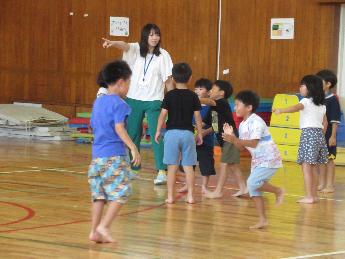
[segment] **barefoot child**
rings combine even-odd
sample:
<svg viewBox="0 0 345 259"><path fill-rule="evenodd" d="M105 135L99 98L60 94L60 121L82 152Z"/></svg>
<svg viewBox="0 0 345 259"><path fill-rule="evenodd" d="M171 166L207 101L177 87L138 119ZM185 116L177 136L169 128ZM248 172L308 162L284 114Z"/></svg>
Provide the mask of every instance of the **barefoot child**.
<svg viewBox="0 0 345 259"><path fill-rule="evenodd" d="M330 193L334 192L335 187L335 167L334 160L336 159L337 149L337 144L336 140L338 124L340 124L340 120L341 112L339 102L336 96L334 95L332 90L334 89L337 83L337 77L332 71L328 70L322 70L315 74L323 79L323 89L325 93L326 110L326 114L328 125L325 136L329 155L327 164L320 166L319 185L318 190L322 193Z"/></svg>
<svg viewBox="0 0 345 259"><path fill-rule="evenodd" d="M126 120L131 110L124 100L128 89L131 73L130 69L126 62L122 61L115 61L106 65L99 74L108 87L108 94L98 97L94 103L91 118L91 125L94 135L94 141L92 147L92 161L88 173L88 179L90 186L92 198L92 214L91 231L89 237L91 241L107 243L110 242L115 242L110 233L110 227L112 222L131 193L131 187L129 184L130 163L126 146L129 148L133 158L131 162L135 165L140 165L140 155L135 145L127 134L126 127ZM102 213L105 203L108 203L108 208L102 220Z"/></svg>
<svg viewBox="0 0 345 259"><path fill-rule="evenodd" d="M240 153L237 147L228 142L224 142L222 138L223 126L226 123L230 124L234 129L236 135L238 134L229 104L227 99L232 95L233 89L229 82L221 80L214 81L214 83L210 92L210 98L200 98L201 103L211 106L212 118L212 123L213 129L216 134L218 141L222 148L220 170L216 189L213 192L207 191L205 195L208 198L221 198L223 194L222 190L227 179L228 174L228 170L235 174L236 179L239 186L239 191L232 195L236 197L247 193L245 182L242 177L242 174L239 167Z"/></svg>
<svg viewBox="0 0 345 259"><path fill-rule="evenodd" d="M239 129L239 138L234 135L232 127L228 124L224 125L223 139L234 144L240 148L246 148L250 152L252 157L251 166L251 172L249 177L247 180L247 186L250 197L254 200L257 211L259 215L259 222L249 228L255 229L262 228L268 225L268 223L265 211L264 200L262 196L262 192L270 192L276 194L276 204L278 205L282 203L284 193L282 189L272 185L269 182L270 178L275 174L278 168L282 167L282 160L276 145L273 141L266 125L263 119L254 113L259 105L259 97L252 91L245 90L238 93L235 98L235 103L236 115L243 118L243 120L240 124Z"/></svg>
<svg viewBox="0 0 345 259"><path fill-rule="evenodd" d="M194 135L194 128L192 122L193 115L194 115L197 131L197 136L198 144L202 144L202 122L200 112L201 106L197 95L187 88L187 84L190 80L192 71L188 64L184 63L174 64L172 71L173 80L176 84L176 88L168 92L165 97L162 104L162 109L158 121L157 129L154 141L159 142L160 132L166 117L168 115L167 127L167 131L164 136L164 156L163 161L168 167L168 182L167 180L168 194L167 203L174 203L175 199L175 181L177 170L180 164L180 159L185 173L188 191L187 198L187 203L194 203L193 191L194 185L194 174L193 165L197 163L196 145Z"/></svg>
<svg viewBox="0 0 345 259"><path fill-rule="evenodd" d="M320 77L313 75L307 75L301 80L300 93L304 98L296 105L285 108L274 108L272 111L276 114L287 113L291 113L300 111L300 127L302 130L299 146L297 163L301 165L304 176L304 181L306 196L297 202L304 203L314 203L318 201L317 189L318 187L318 168L320 164L326 164L328 161L328 152L323 129L326 130L327 126L325 99L325 95L323 89L323 83Z"/></svg>

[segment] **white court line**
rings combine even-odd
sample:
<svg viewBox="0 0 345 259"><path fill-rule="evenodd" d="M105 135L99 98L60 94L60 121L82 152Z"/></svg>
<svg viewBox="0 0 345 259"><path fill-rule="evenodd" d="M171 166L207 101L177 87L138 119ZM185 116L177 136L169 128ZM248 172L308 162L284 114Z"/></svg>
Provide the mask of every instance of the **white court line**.
<svg viewBox="0 0 345 259"><path fill-rule="evenodd" d="M25 170L21 170L4 172L0 172L0 174L22 173L29 172L51 171L64 172L80 174L86 174L86 172L79 172L65 169L61 168L51 168L35 169L39 167L30 167L34 169ZM338 199L326 198L320 197L320 200L334 201L338 202L342 202L345 200ZM292 194L290 194L286 193L285 196L295 197L302 198L303 196ZM147 178L143 178L139 176L139 180L152 181L152 179ZM239 190L239 189L227 187L224 187L224 189L233 190ZM210 186L209 187L213 188L216 186ZM202 185L196 184L197 186L201 186ZM178 183L182 183L180 182L175 182Z"/></svg>
<svg viewBox="0 0 345 259"><path fill-rule="evenodd" d="M313 254L301 256L291 257L279 258L282 259L297 259L308 258L324 256L333 255L345 254L345 251L338 251L334 252L324 253L317 254Z"/></svg>
<svg viewBox="0 0 345 259"><path fill-rule="evenodd" d="M38 172L42 170L39 169L31 169L27 170L22 170L12 171L8 171L0 172L0 174L7 174L18 173L33 172Z"/></svg>

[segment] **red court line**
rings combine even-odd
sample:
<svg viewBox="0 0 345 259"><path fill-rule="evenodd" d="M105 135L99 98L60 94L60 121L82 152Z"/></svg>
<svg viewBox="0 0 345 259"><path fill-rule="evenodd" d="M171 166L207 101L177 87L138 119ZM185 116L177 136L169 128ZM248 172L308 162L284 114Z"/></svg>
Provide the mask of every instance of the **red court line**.
<svg viewBox="0 0 345 259"><path fill-rule="evenodd" d="M24 230L28 230L46 228L55 227L81 223L90 222L89 218L88 220L81 220L68 222L56 224L44 225L33 227L22 228L9 230L0 230L0 233L10 233ZM119 215L120 217L143 212L155 209L161 207L162 207L167 204L165 203L161 203L161 204L149 206L140 210L138 210ZM178 199L182 198L185 194L180 194L175 198ZM19 207L25 208L23 206L19 205ZM30 209L33 213L34 211Z"/></svg>
<svg viewBox="0 0 345 259"><path fill-rule="evenodd" d="M0 203L11 205L17 207L24 209L27 213L28 214L24 217L17 220L5 223L0 224L0 226L3 226L10 225L18 223L31 219L35 215L35 211L30 208L24 206L19 204L10 202L6 202L0 201Z"/></svg>

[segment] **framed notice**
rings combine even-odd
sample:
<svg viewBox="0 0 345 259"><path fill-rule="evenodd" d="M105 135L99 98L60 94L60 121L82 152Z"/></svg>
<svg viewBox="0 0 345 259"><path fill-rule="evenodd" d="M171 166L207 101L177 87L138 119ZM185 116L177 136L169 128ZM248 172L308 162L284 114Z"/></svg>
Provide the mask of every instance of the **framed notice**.
<svg viewBox="0 0 345 259"><path fill-rule="evenodd" d="M271 39L294 39L294 18L272 18L271 21L271 25L270 29L271 33Z"/></svg>
<svg viewBox="0 0 345 259"><path fill-rule="evenodd" d="M110 17L110 35L113 36L124 36L128 37L129 35L129 18L127 17Z"/></svg>

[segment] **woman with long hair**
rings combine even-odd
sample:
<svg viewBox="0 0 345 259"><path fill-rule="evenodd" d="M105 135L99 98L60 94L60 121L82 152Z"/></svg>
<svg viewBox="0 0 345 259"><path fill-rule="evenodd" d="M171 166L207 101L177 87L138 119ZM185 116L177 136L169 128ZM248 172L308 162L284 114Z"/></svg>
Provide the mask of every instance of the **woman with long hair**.
<svg viewBox="0 0 345 259"><path fill-rule="evenodd" d="M161 32L157 25L149 23L142 28L140 42L132 43L127 43L123 41L111 41L104 38L103 48L115 47L123 51L123 60L128 63L133 72L129 89L126 100L133 112L129 115L127 127L130 137L139 149L143 129L142 124L146 113L148 121L148 129L152 140L156 133L157 123L161 108L165 87L170 91L173 87L171 76L173 63L168 52L160 47L161 41ZM163 142L158 143L152 141L154 153L155 163L158 174L153 184L166 184L166 165L163 164ZM137 173L141 167L132 167L133 171Z"/></svg>

